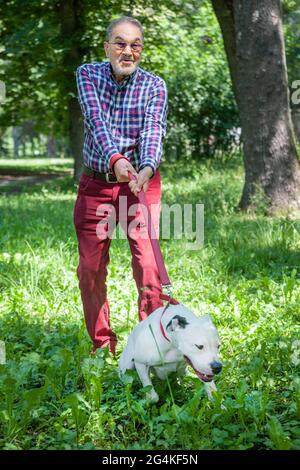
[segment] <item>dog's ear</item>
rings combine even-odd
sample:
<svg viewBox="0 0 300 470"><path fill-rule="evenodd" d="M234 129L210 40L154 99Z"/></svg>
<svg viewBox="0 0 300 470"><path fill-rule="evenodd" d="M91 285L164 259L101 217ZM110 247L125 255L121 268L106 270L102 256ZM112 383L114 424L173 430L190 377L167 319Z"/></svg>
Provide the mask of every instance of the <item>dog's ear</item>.
<svg viewBox="0 0 300 470"><path fill-rule="evenodd" d="M201 320L205 322L213 324L213 320L211 316L210 315L206 315L202 317L201 316Z"/></svg>
<svg viewBox="0 0 300 470"><path fill-rule="evenodd" d="M189 324L186 319L187 318L177 315L171 319L166 328L169 331L174 331L179 328L183 329Z"/></svg>

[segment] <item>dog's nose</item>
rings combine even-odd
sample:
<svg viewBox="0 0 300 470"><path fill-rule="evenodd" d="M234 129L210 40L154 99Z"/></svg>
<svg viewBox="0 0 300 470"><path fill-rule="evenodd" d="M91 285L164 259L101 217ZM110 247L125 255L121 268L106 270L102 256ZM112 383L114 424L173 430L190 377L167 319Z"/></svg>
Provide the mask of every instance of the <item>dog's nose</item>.
<svg viewBox="0 0 300 470"><path fill-rule="evenodd" d="M222 369L222 364L220 362L214 361L210 364L210 365L213 373L216 374L220 373Z"/></svg>

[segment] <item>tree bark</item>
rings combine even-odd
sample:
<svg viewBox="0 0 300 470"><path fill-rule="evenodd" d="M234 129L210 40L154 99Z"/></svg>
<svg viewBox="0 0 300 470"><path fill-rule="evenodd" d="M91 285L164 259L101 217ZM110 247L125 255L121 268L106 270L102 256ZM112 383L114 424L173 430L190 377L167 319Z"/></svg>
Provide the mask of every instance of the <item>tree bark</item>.
<svg viewBox="0 0 300 470"><path fill-rule="evenodd" d="M19 158L20 137L20 131L19 127L15 126L13 126L12 129L13 147L13 155L15 159Z"/></svg>
<svg viewBox="0 0 300 470"><path fill-rule="evenodd" d="M47 142L46 149L47 147L46 153L47 151L47 157L52 158L58 157L57 156L57 143L55 137L51 134L50 133L47 137Z"/></svg>
<svg viewBox="0 0 300 470"><path fill-rule="evenodd" d="M69 135L71 151L74 158L74 178L78 181L82 171L83 162L82 155L84 128L81 110L78 102L77 95L75 72L78 66L83 62L83 58L86 51L82 45L82 38L85 31L84 24L84 13L82 4L80 0L62 0L58 6L59 13L61 24L61 31L64 42L67 46L65 52L63 61L64 73L64 80L62 84L63 90L67 95L67 107L69 119Z"/></svg>
<svg viewBox="0 0 300 470"><path fill-rule="evenodd" d="M294 209L300 210L300 168L296 148L289 102L287 75L281 16L280 0L212 0L217 17L220 23L238 105L243 138L245 182L239 208L244 209L254 206L258 194L263 194L272 212ZM232 44L233 33L235 37L235 50ZM223 7L228 13L219 13Z"/></svg>
<svg viewBox="0 0 300 470"><path fill-rule="evenodd" d="M70 98L68 104L68 109L70 117L70 145L72 154L74 158L74 180L78 181L82 172L83 168L83 152L84 132L84 128L82 114L77 98Z"/></svg>
<svg viewBox="0 0 300 470"><path fill-rule="evenodd" d="M221 30L223 38L224 43L224 47L226 54L234 93L237 104L238 104L237 81L237 67L238 69L236 50L235 32L234 15L233 0L212 0L213 9L218 20Z"/></svg>
<svg viewBox="0 0 300 470"><path fill-rule="evenodd" d="M299 144L300 142L300 109L294 109L296 110L292 111L292 118L295 134L296 138L298 141Z"/></svg>

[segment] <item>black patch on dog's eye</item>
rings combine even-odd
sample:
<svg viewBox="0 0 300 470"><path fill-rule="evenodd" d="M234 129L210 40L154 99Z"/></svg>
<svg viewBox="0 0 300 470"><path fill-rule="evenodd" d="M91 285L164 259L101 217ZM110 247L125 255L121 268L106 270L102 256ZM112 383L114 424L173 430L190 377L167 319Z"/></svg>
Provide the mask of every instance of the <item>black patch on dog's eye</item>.
<svg viewBox="0 0 300 470"><path fill-rule="evenodd" d="M201 350L205 347L203 345L194 345L200 350Z"/></svg>
<svg viewBox="0 0 300 470"><path fill-rule="evenodd" d="M190 323L185 319L187 318L177 315L171 319L166 328L168 329L170 326L171 328L172 322L175 318L176 319L178 320L178 324L180 328L184 328Z"/></svg>

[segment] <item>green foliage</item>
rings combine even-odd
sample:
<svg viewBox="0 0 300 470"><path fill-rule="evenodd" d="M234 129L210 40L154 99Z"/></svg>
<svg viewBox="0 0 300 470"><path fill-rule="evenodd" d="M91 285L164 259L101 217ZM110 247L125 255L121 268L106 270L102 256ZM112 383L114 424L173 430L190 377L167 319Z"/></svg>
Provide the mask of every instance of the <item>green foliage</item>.
<svg viewBox="0 0 300 470"><path fill-rule="evenodd" d="M78 9L74 13L76 20L76 30L69 32L65 26L68 16L72 17L73 11L66 12L62 7L64 2L55 2L51 0L25 2L18 0L11 0L8 9L4 3L0 3L0 80L6 83L7 95L0 114L0 125L4 127L21 123L25 120L35 118L35 127L38 132L46 133L51 132L58 137L68 135L68 99L77 95L75 75L76 67L85 61L104 60L103 44L106 27L112 18L127 14L135 14L139 18L145 20L145 25L157 21L151 12L159 13L161 7L154 2L148 0L148 9L144 9L143 1L136 1L133 10L131 1L125 0L121 2L112 0L100 3L95 0L88 0L72 5ZM182 15L187 14L183 2L165 1L176 11L182 10Z"/></svg>
<svg viewBox="0 0 300 470"><path fill-rule="evenodd" d="M84 322L76 272L77 260L77 246L72 221L75 192L72 181L58 181L15 196L0 198L1 223L0 228L0 339L6 343L7 363L0 366L0 448L8 449L300 449L300 379L299 322L300 318L299 245L300 223L291 219L237 214L235 210L243 182L241 166L231 163L227 172L223 171L222 164L209 161L204 165L163 165L163 185L164 203L205 203L205 244L201 250L188 250L184 239L162 240L161 245L175 290L174 296L200 315L211 314L221 336L221 353L224 369L216 381L218 390L213 401L208 401L202 384L192 371L178 383L174 376L170 380L174 403L167 382L154 381L161 400L154 406L146 401L147 388L142 389L135 371L128 372L122 382L118 377L116 360L112 359L107 350L98 350L95 357L88 356L91 347ZM112 324L119 337L117 355L122 351L129 333L137 322L137 292L132 276L129 250L127 240L112 240L108 285Z"/></svg>
<svg viewBox="0 0 300 470"><path fill-rule="evenodd" d="M80 11L76 13L78 22L76 31L70 34L63 30L62 3L50 0L25 2L11 0L8 9L3 2L0 6L0 79L6 83L7 97L0 113L0 126L16 125L28 120L33 120L37 133L51 134L60 139L68 138L69 121L68 104L70 98L76 96L75 70L80 63L105 60L103 45L105 30L110 20L124 14L133 15L141 21L145 29L145 49L141 66L162 76L167 82L169 93L169 125L165 148L168 159L197 158L223 152L228 153L235 148L236 137L233 132L239 125L238 116L233 94L220 30L209 0L197 1L165 0L159 3L149 0L146 5L141 1L122 1L112 0L99 3L95 0L85 0L77 4ZM290 85L298 77L299 49L299 0L285 0L283 4L286 50Z"/></svg>
<svg viewBox="0 0 300 470"><path fill-rule="evenodd" d="M0 7L1 27L0 41L2 46L1 51L1 66L0 79L5 82L7 91L6 99L2 106L3 110L0 116L0 125L5 126L20 123L32 116L36 117L36 127L41 132L47 128L60 136L67 130L62 126L66 119L62 97L59 92L58 82L61 78L60 58L58 54L59 48L59 24L56 18L55 3L49 0L42 2L33 1L25 3L18 0L11 1L8 9L3 2Z"/></svg>
<svg viewBox="0 0 300 470"><path fill-rule="evenodd" d="M177 18L175 13L167 12L160 22L160 27L164 34L165 38L158 50L164 60L159 68L159 72L167 81L169 97L168 132L166 142L165 151L169 159L207 157L218 151L227 153L236 146L233 130L239 126L237 111L231 87L229 72L226 61L220 29L211 7L211 2L205 0L194 14L181 20Z"/></svg>
<svg viewBox="0 0 300 470"><path fill-rule="evenodd" d="M68 102L71 96L76 96L75 70L79 63L104 60L103 42L106 28L110 20L123 14L132 14L141 21L145 29L145 45L144 56L141 66L164 77L168 85L170 109L168 137L166 141L166 152L171 160L184 156L210 155L216 150L229 150L233 144L231 131L238 123L220 31L209 1L194 1L188 2L168 0L160 3L148 1L146 9L143 2L113 1L101 3L91 0L82 1L82 16L77 31L69 36L63 34L63 23L60 2L44 1L42 5L38 2L29 2L25 5L18 0L13 0L10 4L10 9L0 8L1 26L0 40L3 44L0 77L6 84L7 96L0 114L0 124L4 127L31 119L38 133L51 134L60 139L68 135Z"/></svg>

